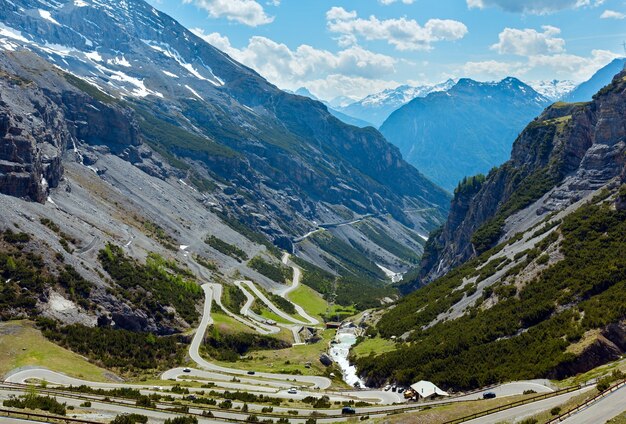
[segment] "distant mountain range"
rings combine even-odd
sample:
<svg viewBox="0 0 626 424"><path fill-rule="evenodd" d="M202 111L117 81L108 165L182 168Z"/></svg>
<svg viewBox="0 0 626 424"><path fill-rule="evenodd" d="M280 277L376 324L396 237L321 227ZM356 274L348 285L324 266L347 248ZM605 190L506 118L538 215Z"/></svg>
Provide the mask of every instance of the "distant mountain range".
<svg viewBox="0 0 626 424"><path fill-rule="evenodd" d="M404 85L398 87L394 89L388 89L378 93L372 94L358 101L343 107L339 106L335 107L338 111L350 116L369 122L378 128L386 120L389 115L400 107L414 99L420 97L424 97L432 92L442 91L446 91L455 85L455 81L451 79L443 83L435 85L414 86Z"/></svg>
<svg viewBox="0 0 626 424"><path fill-rule="evenodd" d="M626 58L618 58L599 70L587 81L579 85L566 96L565 96L564 100L568 102L583 102L590 101L595 93L603 87L610 83L614 75L615 75L623 70L626 63Z"/></svg>
<svg viewBox="0 0 626 424"><path fill-rule="evenodd" d="M423 98L416 98L393 113L381 127L381 131L389 141L399 147L405 159L438 184L451 192L463 177L488 172L491 168L504 162L509 157L513 141L529 121L540 114L543 109L550 104L550 100L519 80L510 77L496 83L485 83L463 78L447 92L434 92Z"/></svg>

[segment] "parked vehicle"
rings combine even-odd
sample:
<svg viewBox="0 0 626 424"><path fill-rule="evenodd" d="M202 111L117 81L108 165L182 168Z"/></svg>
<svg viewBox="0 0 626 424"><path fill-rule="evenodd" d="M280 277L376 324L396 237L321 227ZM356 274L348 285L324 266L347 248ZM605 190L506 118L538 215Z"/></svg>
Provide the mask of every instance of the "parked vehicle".
<svg viewBox="0 0 626 424"><path fill-rule="evenodd" d="M356 412L354 408L350 407L343 407L342 410L342 414L345 415L355 414Z"/></svg>
<svg viewBox="0 0 626 424"><path fill-rule="evenodd" d="M389 391L391 389L391 385L387 385L382 389L385 391Z"/></svg>
<svg viewBox="0 0 626 424"><path fill-rule="evenodd" d="M289 389L288 392L290 394L297 394L297 389L293 387Z"/></svg>
<svg viewBox="0 0 626 424"><path fill-rule="evenodd" d="M392 393L393 392L396 392L397 390L397 386L393 385L391 388Z"/></svg>
<svg viewBox="0 0 626 424"><path fill-rule="evenodd" d="M493 392L487 392L483 394L483 399L491 399L496 398L496 394Z"/></svg>

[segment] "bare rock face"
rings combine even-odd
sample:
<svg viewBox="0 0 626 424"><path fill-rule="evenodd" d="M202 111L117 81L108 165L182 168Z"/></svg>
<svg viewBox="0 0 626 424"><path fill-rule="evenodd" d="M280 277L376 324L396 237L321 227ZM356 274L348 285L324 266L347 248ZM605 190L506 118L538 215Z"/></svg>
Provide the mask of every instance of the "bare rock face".
<svg viewBox="0 0 626 424"><path fill-rule="evenodd" d="M506 240L505 227L513 215L541 198L535 213L541 215L560 210L579 200L587 194L626 174L626 71L616 76L611 84L600 91L589 104L569 104L557 103L549 108L526 128L514 144L511 159L499 168L491 172L479 191L470 200L454 198L449 217L441 232L433 236L427 245L420 280L416 285L433 281L458 265L481 253L473 238L484 224L488 223L496 228L481 248L484 250Z"/></svg>
<svg viewBox="0 0 626 424"><path fill-rule="evenodd" d="M119 156L143 169L150 174L163 177L167 174L160 162L152 157L152 151L143 145L138 126L131 111L103 95L99 101L72 84L77 82L71 76L56 69L35 54L28 52L6 52L0 59L0 193L44 203L50 189L58 186L63 174L62 157L67 149L84 145L97 146ZM78 158L86 165L93 165L98 158L88 153Z"/></svg>
<svg viewBox="0 0 626 424"><path fill-rule="evenodd" d="M71 137L64 120L60 108L48 100L43 93L28 81L14 75L6 74L0 80L0 192L5 194L40 202L45 201L49 188L57 187L62 176L61 156Z"/></svg>

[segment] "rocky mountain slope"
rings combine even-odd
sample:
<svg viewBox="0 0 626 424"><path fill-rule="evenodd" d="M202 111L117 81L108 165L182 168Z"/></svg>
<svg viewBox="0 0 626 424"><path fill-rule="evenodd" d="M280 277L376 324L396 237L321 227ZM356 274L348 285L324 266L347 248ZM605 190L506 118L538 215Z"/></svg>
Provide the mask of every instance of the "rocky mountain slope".
<svg viewBox="0 0 626 424"><path fill-rule="evenodd" d="M621 91L623 74L619 74L608 87L598 92L591 103L583 104L555 103L526 128L514 143L511 159L500 167L491 171L483 183L470 187L460 186L454 198L447 223L429 244L429 253L422 265L424 281L430 281L444 274L457 265L479 254L512 236L520 225L523 216L519 211L540 200L533 212L536 220L552 211L558 210L576 201L590 191L602 186L620 174L623 169L624 128L623 113L625 105Z"/></svg>
<svg viewBox="0 0 626 424"><path fill-rule="evenodd" d="M76 158L88 171L110 179L119 178L108 164L111 154L128 162L148 175L166 182L174 198L183 185L197 190L204 213L216 216L248 241L298 251L300 255L333 275L370 275L369 282L381 289L389 282L383 271L348 267L318 242L301 251L292 241L321 226L357 252L361 262L372 261L400 273L415 265L415 252L421 252L424 242L421 237L441 222L449 203L449 196L403 160L398 150L372 128L360 129L345 124L333 117L322 103L280 91L250 69L240 65L143 1L69 1L57 2L0 0L0 41L3 84L13 87L3 97L2 135L10 147L3 154L2 193L42 202L50 195L54 200L67 163L59 159L68 147L76 153L69 155L70 163ZM376 231L341 232L354 221L371 220ZM390 246L387 240L399 240L402 250ZM178 243L187 244L165 229ZM205 236L210 228L198 232Z"/></svg>
<svg viewBox="0 0 626 424"><path fill-rule="evenodd" d="M455 85L455 81L451 79L440 84L419 86L402 85L394 89L388 89L381 92L369 95L362 99L356 102L352 102L345 106L337 108L337 110L353 117L369 122L378 127L388 118L391 113L412 100L419 97L424 97L433 92L443 92L448 90Z"/></svg>
<svg viewBox="0 0 626 424"><path fill-rule="evenodd" d="M566 96L562 99L568 102L585 102L590 101L595 93L603 87L610 83L614 75L622 71L626 63L626 59L618 58L599 70L588 80L579 85Z"/></svg>
<svg viewBox="0 0 626 424"><path fill-rule="evenodd" d="M341 112L333 107L330 103L324 101L318 98L305 87L301 87L294 92L294 94L310 98L310 99L324 103L327 107L329 112L334 116L343 122L347 124L363 128L370 126L374 126L373 124L364 120L356 118L345 113Z"/></svg>
<svg viewBox="0 0 626 424"><path fill-rule="evenodd" d="M497 83L482 83L463 78L447 92L433 93L424 98L415 99L392 114L381 127L381 131L389 141L398 146L404 157L431 179L451 192L463 177L487 172L508 159L513 140L530 120L537 116L551 102L529 86L514 78L507 78Z"/></svg>
<svg viewBox="0 0 626 424"><path fill-rule="evenodd" d="M626 238L626 72L621 72L587 104L554 104L529 125L516 141L510 161L486 175L467 179L457 188L447 224L429 240L423 263L423 275L404 288L412 290L426 282L430 283L405 297L386 312L369 334L399 340L392 352L357 359L359 372L374 385L390 380L403 384L422 379L430 380L445 388L466 389L512 380L568 377L621 357L626 350L626 298Z"/></svg>

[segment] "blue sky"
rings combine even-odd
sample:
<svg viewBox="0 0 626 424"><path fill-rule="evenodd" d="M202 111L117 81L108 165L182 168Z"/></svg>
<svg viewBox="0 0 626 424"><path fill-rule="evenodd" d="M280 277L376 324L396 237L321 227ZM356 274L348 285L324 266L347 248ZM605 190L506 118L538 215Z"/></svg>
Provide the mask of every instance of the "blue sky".
<svg viewBox="0 0 626 424"><path fill-rule="evenodd" d="M511 75L526 81L561 79L582 81L614 58L625 54L621 43L626 39L626 0L282 0L148 0L157 8L169 14L214 45L260 73L279 87L292 90L304 85L323 99L345 96L356 98L402 84L420 85L437 83L450 78L470 77L480 80L495 80Z"/></svg>

